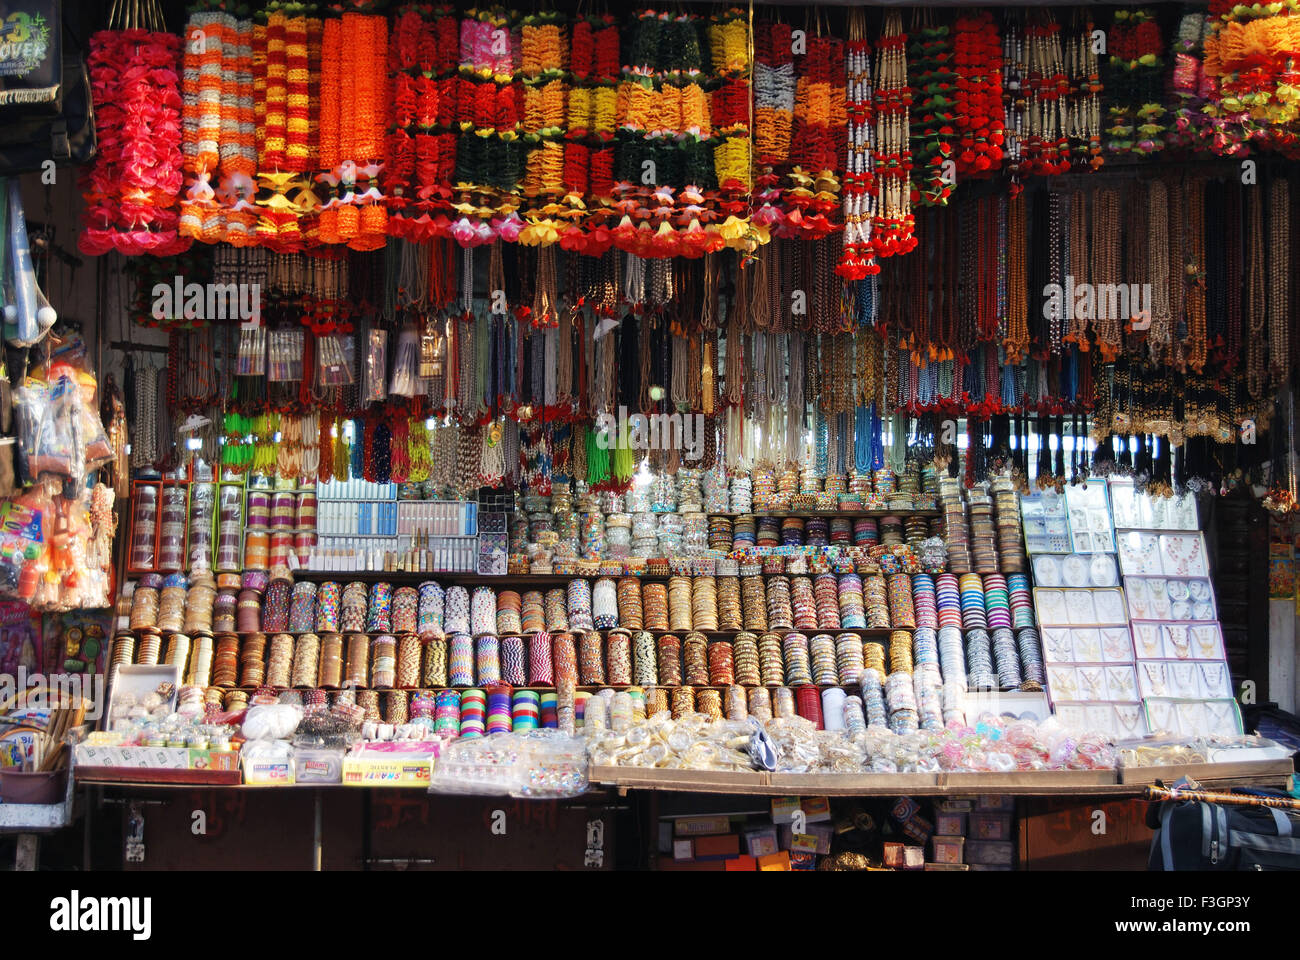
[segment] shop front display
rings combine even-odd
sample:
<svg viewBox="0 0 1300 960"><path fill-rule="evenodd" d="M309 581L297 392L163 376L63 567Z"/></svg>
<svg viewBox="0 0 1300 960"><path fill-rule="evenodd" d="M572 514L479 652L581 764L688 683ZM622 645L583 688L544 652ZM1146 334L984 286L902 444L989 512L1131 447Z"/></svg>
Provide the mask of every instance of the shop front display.
<svg viewBox="0 0 1300 960"><path fill-rule="evenodd" d="M89 790L376 790L578 803L595 795L775 797L766 819L666 829L638 864L665 869L1006 869L1035 862L1016 842L1016 797L1132 798L1183 769L1208 787L1281 787L1293 771L1285 747L1252 731L1262 661L1287 659L1240 617L1282 587L1284 533L1275 535L1265 583L1244 575L1223 524L1298 512L1290 278L1300 274L1294 60L1300 53L1287 8L1182 5L920 9L689 5L678 10L282 2L114 5L85 43L98 149L72 178L40 183L76 209L78 253L99 274L84 321L59 319L52 226L29 220L36 175L0 167L7 396L0 390L0 595L46 642L0 637L0 664L100 679L102 690L41 707L0 695L0 772L65 770ZM0 71L0 111L31 99ZM609 866L592 839L587 866Z"/></svg>

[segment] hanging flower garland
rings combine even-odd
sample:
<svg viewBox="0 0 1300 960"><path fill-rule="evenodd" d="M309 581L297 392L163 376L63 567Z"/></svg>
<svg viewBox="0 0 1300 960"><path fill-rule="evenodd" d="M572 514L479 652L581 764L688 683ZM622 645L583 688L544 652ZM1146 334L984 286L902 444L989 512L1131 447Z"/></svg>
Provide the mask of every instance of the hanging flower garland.
<svg viewBox="0 0 1300 960"><path fill-rule="evenodd" d="M636 15L629 54L618 88L619 127L614 210L621 217L610 233L616 246L645 257L676 256L679 239L673 227L678 206L701 205L715 175L706 149L711 131L708 103L701 85L703 58L697 17L689 15L678 17L645 9Z"/></svg>
<svg viewBox="0 0 1300 960"><path fill-rule="evenodd" d="M457 145L455 188L459 197L453 207L460 215L450 228L451 235L463 246L479 245L500 238L515 241L525 224L517 215L525 172L526 146L521 139L523 97L517 74L520 52L520 36L511 11L496 7L486 10L470 9L461 20L459 77L457 88L457 116L461 132Z"/></svg>
<svg viewBox="0 0 1300 960"><path fill-rule="evenodd" d="M712 17L708 30L712 67L718 82L712 94L711 110L716 139L713 154L717 195L716 201L718 214L726 217L726 233L730 233L748 215L750 195L753 189L753 159L750 123L751 103L752 44L746 12L735 7ZM698 246L702 227L708 224L708 215L705 210L687 209L682 212L689 246Z"/></svg>
<svg viewBox="0 0 1300 960"><path fill-rule="evenodd" d="M1127 10L1119 9L1114 12L1111 28L1108 32L1105 82L1109 99L1106 150L1117 155L1132 153L1148 155L1164 148L1164 126L1160 121L1166 111L1163 105L1163 43L1154 12L1148 9Z"/></svg>
<svg viewBox="0 0 1300 960"><path fill-rule="evenodd" d="M222 209L226 242L238 247L249 246L256 242L255 228L257 217L255 204L257 159L255 135L252 53L253 39L253 22L247 18L236 21L227 36L229 50L233 52L233 82L223 82L222 103L221 181L217 191L217 200ZM231 69L232 63L223 57L223 67Z"/></svg>
<svg viewBox="0 0 1300 960"><path fill-rule="evenodd" d="M1064 40L1066 57L1067 80L1065 126L1071 152L1093 171L1102 165L1101 95L1104 89L1101 78L1099 57L1096 51L1094 23L1083 9L1073 12L1070 28Z"/></svg>
<svg viewBox="0 0 1300 960"><path fill-rule="evenodd" d="M559 214L568 223L559 232L559 242L564 249L598 256L613 242L604 223L610 212L614 188L615 139L618 122L618 80L621 72L618 25L611 14L582 17L573 24L570 52L570 67L562 177L565 209Z"/></svg>
<svg viewBox="0 0 1300 960"><path fill-rule="evenodd" d="M560 225L558 215L565 209L559 202L564 195L564 137L566 128L567 86L569 58L569 32L567 18L555 12L524 16L520 32L520 75L522 79L523 103L522 133L527 152L522 193L528 205L526 217L530 224L520 232L519 242L535 245L556 240Z"/></svg>
<svg viewBox="0 0 1300 960"><path fill-rule="evenodd" d="M274 3L265 12L266 24L254 26L252 41L253 82L257 185L255 242L278 252L292 252L317 241L314 220L307 220L320 204L304 174L315 170L318 132L315 128L318 82L313 83L313 60L319 60L321 29L320 20L304 16L300 7ZM323 90L319 94L319 103L329 102ZM236 179L231 186L243 186L243 179Z"/></svg>
<svg viewBox="0 0 1300 960"><path fill-rule="evenodd" d="M952 31L953 69L956 75L954 124L959 134L955 155L956 170L960 178L984 178L1000 172L1003 156L1005 116L1002 83L1002 46L995 20L989 11L959 14Z"/></svg>
<svg viewBox="0 0 1300 960"><path fill-rule="evenodd" d="M188 187L180 208L179 232L183 236L213 244L222 238L222 218L216 202L213 182L220 160L220 145L222 130L223 51L232 38L235 20L233 16L220 10L199 9L194 12L186 25L182 77L182 118L184 137L182 144Z"/></svg>
<svg viewBox="0 0 1300 960"><path fill-rule="evenodd" d="M460 20L451 8L412 4L398 16L390 42L390 74L393 79L390 132L386 142L385 170L385 198L390 214L388 234L419 242L448 234L457 144L456 108L457 104Z"/></svg>
<svg viewBox="0 0 1300 960"><path fill-rule="evenodd" d="M103 30L92 35L88 60L98 139L97 157L82 175L81 184L86 206L78 248L88 255L98 255L114 249L124 254L169 255L187 249L191 241L178 233L178 197L184 183L179 68L182 38L172 34L136 29L124 31Z"/></svg>
<svg viewBox="0 0 1300 960"><path fill-rule="evenodd" d="M781 22L762 22L755 31L754 134L757 163L761 168L755 182L757 207L752 220L762 228L780 225L783 215L780 203L780 177L789 161L794 115L796 82L791 26Z"/></svg>
<svg viewBox="0 0 1300 960"><path fill-rule="evenodd" d="M947 24L925 25L912 33L908 49L910 80L914 94L911 116L911 147L913 158L912 201L929 207L946 205L956 186L954 146L957 135L955 123L955 100L957 76L952 69L953 52Z"/></svg>
<svg viewBox="0 0 1300 960"><path fill-rule="evenodd" d="M1219 0L1210 6L1210 16L1217 17L1212 34L1204 40L1206 75L1218 81L1217 95L1204 111L1219 127L1212 145L1216 153L1235 156L1238 144L1248 140L1293 159L1300 156L1300 136L1295 126L1300 116L1300 19L1290 4L1235 6Z"/></svg>
<svg viewBox="0 0 1300 960"><path fill-rule="evenodd" d="M860 280L879 273L872 245L872 223L876 210L874 158L875 135L870 45L866 37L865 12L858 7L849 11L845 59L846 85L847 140L843 200L844 235L842 257L835 271L847 279Z"/></svg>
<svg viewBox="0 0 1300 960"><path fill-rule="evenodd" d="M824 237L836 228L831 218L839 206L839 171L845 155L847 115L845 97L844 46L841 38L820 35L807 37L807 53L800 62L796 57L797 80L791 154L795 166L790 172L791 188L784 197L788 208L785 229L788 234L817 238Z"/></svg>
<svg viewBox="0 0 1300 960"><path fill-rule="evenodd" d="M1062 101L1067 99L1070 88L1062 45L1060 24L1047 11L1035 11L1025 29L1025 71L1022 83L1026 91L1026 127L1022 147L1023 171L1032 175L1049 176L1067 172L1071 165L1067 135L1063 121Z"/></svg>
<svg viewBox="0 0 1300 960"><path fill-rule="evenodd" d="M1214 81L1205 74L1203 59L1203 44L1210 31L1209 19L1203 11L1193 10L1183 13L1171 42L1172 71L1169 83L1169 90L1172 97L1171 121L1165 135L1167 144L1172 148L1189 148L1195 150L1209 150L1213 132L1213 123L1202 109L1214 93ZM1247 147L1239 143L1240 152L1245 152Z"/></svg>
<svg viewBox="0 0 1300 960"><path fill-rule="evenodd" d="M383 16L349 12L325 22L322 48L320 138L319 162L324 169L315 179L330 188L331 195L319 211L319 239L324 244L340 243L361 251L379 249L386 241L388 213L377 183L384 151L387 110L388 23Z"/></svg>
<svg viewBox="0 0 1300 960"><path fill-rule="evenodd" d="M876 45L877 56L875 113L876 129L875 178L878 199L872 237L873 250L878 258L908 253L916 247L914 216L912 212L910 182L913 158L909 147L911 90L908 84L906 53L907 35L903 32L901 15L897 10L885 14L883 33Z"/></svg>

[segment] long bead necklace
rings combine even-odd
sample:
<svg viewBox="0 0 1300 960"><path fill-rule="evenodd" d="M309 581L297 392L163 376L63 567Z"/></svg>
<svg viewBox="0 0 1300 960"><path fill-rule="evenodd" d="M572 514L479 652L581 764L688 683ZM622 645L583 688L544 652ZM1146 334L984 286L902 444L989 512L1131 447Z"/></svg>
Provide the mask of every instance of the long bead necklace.
<svg viewBox="0 0 1300 960"><path fill-rule="evenodd" d="M1290 344L1289 287L1291 263L1290 193L1288 180L1276 176L1270 186L1268 283L1269 365L1274 385L1281 383L1290 373L1289 348Z"/></svg>
<svg viewBox="0 0 1300 960"><path fill-rule="evenodd" d="M1152 292L1152 301L1149 305L1151 325L1148 334L1149 355L1154 363L1167 362L1167 355L1172 336L1172 320L1167 279L1170 270L1169 249L1169 214L1167 190L1162 180L1154 179L1147 183L1147 221L1148 227L1147 260L1147 274Z"/></svg>
<svg viewBox="0 0 1300 960"><path fill-rule="evenodd" d="M1188 327L1186 364L1193 372L1201 373L1207 357L1207 343L1205 265L1204 203L1205 181L1201 179L1192 179L1187 185L1186 202L1190 220L1187 238L1187 267L1190 283L1187 289L1185 301Z"/></svg>
<svg viewBox="0 0 1300 960"><path fill-rule="evenodd" d="M1092 276L1093 292L1116 289L1120 279L1120 207L1118 191L1108 188L1098 188L1093 195ZM1098 295L1094 304L1095 319L1093 324L1098 349L1103 359L1109 361L1117 356L1122 345L1121 334L1122 322L1129 320L1115 315L1118 311L1118 303L1103 303Z"/></svg>

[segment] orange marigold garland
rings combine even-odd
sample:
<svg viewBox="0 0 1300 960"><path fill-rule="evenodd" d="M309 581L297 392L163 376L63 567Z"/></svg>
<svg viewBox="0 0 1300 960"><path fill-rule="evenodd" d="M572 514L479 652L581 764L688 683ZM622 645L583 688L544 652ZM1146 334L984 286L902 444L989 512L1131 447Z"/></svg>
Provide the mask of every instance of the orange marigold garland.
<svg viewBox="0 0 1300 960"><path fill-rule="evenodd" d="M712 126L709 104L702 85L705 79L700 17L687 14L678 16L647 10L638 12L631 34L630 54L618 89L619 117L619 142L616 166L615 208L621 219L611 233L616 246L644 257L701 256L711 241L698 230L677 232L678 218L698 219L704 208L706 192L715 188L716 178L710 150Z"/></svg>
<svg viewBox="0 0 1300 960"><path fill-rule="evenodd" d="M551 12L523 17L520 30L520 73L523 95L522 131L527 153L522 194L529 206L526 216L530 224L519 233L520 242L535 244L555 241L560 224L556 217L565 209L559 202L564 195L564 136L566 128L567 86L570 48L568 22L562 15Z"/></svg>
<svg viewBox="0 0 1300 960"><path fill-rule="evenodd" d="M347 11L339 19L326 22L322 48L320 143L320 163L325 169L316 179L330 188L331 195L320 211L319 234L322 243L343 243L356 250L376 250L386 242L387 212L377 181L385 150L384 132L388 113L387 94L388 25L385 17Z"/></svg>

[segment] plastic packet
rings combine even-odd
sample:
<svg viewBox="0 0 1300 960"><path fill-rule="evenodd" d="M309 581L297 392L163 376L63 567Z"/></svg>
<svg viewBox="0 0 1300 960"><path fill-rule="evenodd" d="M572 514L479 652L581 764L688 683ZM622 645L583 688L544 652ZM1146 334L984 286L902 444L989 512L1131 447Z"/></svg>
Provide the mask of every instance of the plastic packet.
<svg viewBox="0 0 1300 960"><path fill-rule="evenodd" d="M385 374L387 366L387 330L373 329L367 333L367 340L362 397L364 403L383 401L387 397Z"/></svg>
<svg viewBox="0 0 1300 960"><path fill-rule="evenodd" d="M389 393L395 396L413 397L422 394L426 385L419 375L420 359L420 338L415 326L408 326L401 331L398 338Z"/></svg>
<svg viewBox="0 0 1300 960"><path fill-rule="evenodd" d="M318 385L322 387L333 387L350 385L355 382L355 353L353 338L336 335L327 335L317 338L317 373Z"/></svg>
<svg viewBox="0 0 1300 960"><path fill-rule="evenodd" d="M269 334L267 379L271 382L284 382L301 381L304 375L303 364L303 355L305 331L300 330L272 330Z"/></svg>

